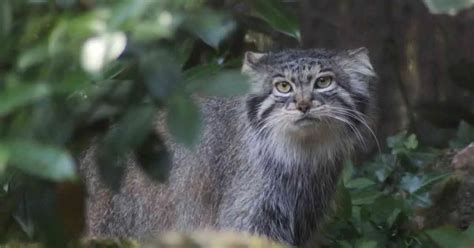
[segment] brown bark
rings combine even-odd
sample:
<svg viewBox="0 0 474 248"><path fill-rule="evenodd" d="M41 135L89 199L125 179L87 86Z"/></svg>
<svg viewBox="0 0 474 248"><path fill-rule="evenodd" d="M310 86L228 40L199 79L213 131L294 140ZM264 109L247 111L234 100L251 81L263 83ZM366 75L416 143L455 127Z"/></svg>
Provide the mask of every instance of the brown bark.
<svg viewBox="0 0 474 248"><path fill-rule="evenodd" d="M380 111L378 133L381 140L401 129L410 129L418 134L421 141L433 145L443 145L453 132L446 129L456 127L459 120L463 119L474 123L474 75L474 9L467 10L455 16L439 15L431 15L421 0L388 0L384 1L358 0L343 0L339 1L323 0L302 0L300 7L301 30L303 46L307 48L318 47L345 49L364 46L369 49L372 61L379 75L378 94Z"/></svg>

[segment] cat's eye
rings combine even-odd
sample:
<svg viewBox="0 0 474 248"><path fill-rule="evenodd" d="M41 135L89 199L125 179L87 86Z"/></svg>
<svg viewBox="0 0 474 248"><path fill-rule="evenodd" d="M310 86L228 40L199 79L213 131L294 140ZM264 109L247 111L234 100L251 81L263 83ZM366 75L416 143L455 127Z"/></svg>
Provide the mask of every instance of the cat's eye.
<svg viewBox="0 0 474 248"><path fill-rule="evenodd" d="M319 88L326 88L330 86L333 82L333 77L331 76L321 76L323 77L319 77L316 81L316 87Z"/></svg>
<svg viewBox="0 0 474 248"><path fill-rule="evenodd" d="M291 92L292 88L290 84L290 83L284 81L280 81L280 82L275 83L275 87L278 92L286 94L287 93Z"/></svg>

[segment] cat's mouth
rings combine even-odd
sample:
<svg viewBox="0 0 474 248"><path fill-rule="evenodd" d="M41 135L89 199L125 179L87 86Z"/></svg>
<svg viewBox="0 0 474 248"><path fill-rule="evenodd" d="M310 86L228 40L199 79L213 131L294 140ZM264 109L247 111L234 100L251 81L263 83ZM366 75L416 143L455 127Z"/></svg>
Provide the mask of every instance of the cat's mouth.
<svg viewBox="0 0 474 248"><path fill-rule="evenodd" d="M307 126L316 124L320 122L321 121L320 118L315 117L306 115L303 116L295 121L295 124L299 126Z"/></svg>

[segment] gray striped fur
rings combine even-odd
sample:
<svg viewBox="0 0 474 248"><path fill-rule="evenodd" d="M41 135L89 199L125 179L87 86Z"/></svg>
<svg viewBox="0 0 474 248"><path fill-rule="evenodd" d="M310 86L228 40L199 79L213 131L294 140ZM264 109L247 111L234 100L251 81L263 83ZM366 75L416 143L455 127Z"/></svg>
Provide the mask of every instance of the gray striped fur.
<svg viewBox="0 0 474 248"><path fill-rule="evenodd" d="M242 72L250 76L252 83L252 91L243 97L229 98L199 98L205 124L202 141L194 152L189 151L174 142L160 121L157 125L157 132L165 136L173 157L173 166L168 183L154 185L134 164L133 156L128 160L127 175L119 193L113 193L106 189L98 179L94 159L94 147L87 152L81 163L81 170L85 177L90 197L88 204L88 234L94 236L128 236L142 238L160 231L169 230L191 231L197 229L237 230L266 236L296 246L304 245L317 231L334 193L343 162L350 156L355 147L367 143L374 103L372 90L375 74L369 60L366 49L339 52L324 50L293 50L264 54L247 53ZM291 94L282 96L275 92L273 81L283 79L291 82L294 88ZM314 89L314 81L323 73L331 73L334 78L334 84L326 89ZM311 107L306 114L307 121L299 121L303 115L297 108L302 101L310 102Z"/></svg>

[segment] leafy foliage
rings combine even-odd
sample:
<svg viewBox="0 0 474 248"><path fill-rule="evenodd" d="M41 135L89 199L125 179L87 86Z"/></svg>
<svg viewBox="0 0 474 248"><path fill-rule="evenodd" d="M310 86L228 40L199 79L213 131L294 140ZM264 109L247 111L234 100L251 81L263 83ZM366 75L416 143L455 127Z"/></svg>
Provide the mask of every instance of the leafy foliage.
<svg viewBox="0 0 474 248"><path fill-rule="evenodd" d="M386 139L390 152L376 155L374 159L356 167L350 161L346 164L340 184L336 209L333 215L334 221L328 224L326 231L326 246L333 247L471 247L474 242L472 238L472 232L473 224L468 230L463 231L452 226L442 226L431 229L416 222L422 218L421 211L434 207L433 196L434 191L441 191L445 187L449 187L450 180L456 180L451 172L439 169L434 166L441 158L442 151L420 147L415 135L402 132ZM468 124L462 123L458 132L463 132Z"/></svg>
<svg viewBox="0 0 474 248"><path fill-rule="evenodd" d="M452 140L449 144L450 147L455 149L459 149L464 147L470 144L474 139L474 127L470 125L466 122L462 121L460 124L456 134L456 138Z"/></svg>
<svg viewBox="0 0 474 248"><path fill-rule="evenodd" d="M296 17L288 13L282 6L279 1L275 0L256 0L251 2L257 12L257 16L263 19L269 23L273 28L294 38L300 41L300 36L298 24Z"/></svg>
<svg viewBox="0 0 474 248"><path fill-rule="evenodd" d="M472 0L453 0L449 1L439 0L424 0L425 3L428 7L432 13L442 13L455 14L460 11L464 9L469 7L474 6L474 1Z"/></svg>
<svg viewBox="0 0 474 248"><path fill-rule="evenodd" d="M127 156L135 155L141 169L154 179L163 180L168 175L170 159L162 138L152 131L157 112L167 112L166 119L171 133L178 141L191 148L196 144L200 136L202 116L194 100L199 96L234 96L244 94L248 89L247 79L240 73L240 61L247 43L244 38L251 26L241 26L229 8L201 1L174 0L140 1L131 0L117 1L2 0L0 4L0 99L0 219L0 242L11 240L39 240L50 246L63 247L83 231L85 189L78 179L76 159L93 143L98 149L97 161L103 181L114 191L119 187L125 170L123 162ZM237 0L233 5L246 4L250 9L250 15L238 15L242 18L254 18L251 22L277 27L282 32L295 36L298 27L295 17L287 13L283 5L275 1L261 1L256 5ZM269 13L263 7L273 7ZM287 20L293 20L290 25L285 24Z"/></svg>

